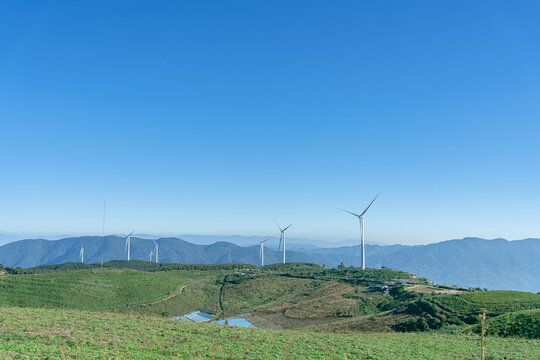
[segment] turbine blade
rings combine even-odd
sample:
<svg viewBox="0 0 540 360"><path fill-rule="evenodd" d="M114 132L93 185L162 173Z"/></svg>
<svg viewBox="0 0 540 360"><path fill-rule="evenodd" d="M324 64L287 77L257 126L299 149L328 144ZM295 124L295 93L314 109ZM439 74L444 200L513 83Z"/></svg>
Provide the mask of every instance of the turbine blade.
<svg viewBox="0 0 540 360"><path fill-rule="evenodd" d="M278 245L278 250L280 250L282 241L283 239L283 233L281 233L280 238L279 247Z"/></svg>
<svg viewBox="0 0 540 360"><path fill-rule="evenodd" d="M292 226L292 222L291 224L287 226L287 227L283 229L283 233L284 232L289 228Z"/></svg>
<svg viewBox="0 0 540 360"><path fill-rule="evenodd" d="M380 194L377 194L368 206L360 216L363 216L367 211L373 203L376 200L379 195Z"/></svg>
<svg viewBox="0 0 540 360"><path fill-rule="evenodd" d="M357 217L359 217L361 216L357 214L341 208L338 209L345 212L346 212Z"/></svg>
<svg viewBox="0 0 540 360"><path fill-rule="evenodd" d="M263 243L271 239L271 237L269 237L261 241Z"/></svg>
<svg viewBox="0 0 540 360"><path fill-rule="evenodd" d="M274 217L274 221L280 230L281 231L283 231L279 224L278 223Z"/></svg>

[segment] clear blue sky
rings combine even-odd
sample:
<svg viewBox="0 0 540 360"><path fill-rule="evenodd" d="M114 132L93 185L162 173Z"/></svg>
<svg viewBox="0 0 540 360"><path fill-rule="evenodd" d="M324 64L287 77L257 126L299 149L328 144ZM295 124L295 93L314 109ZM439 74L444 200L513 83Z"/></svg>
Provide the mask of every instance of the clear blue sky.
<svg viewBox="0 0 540 360"><path fill-rule="evenodd" d="M65 234L101 234L102 200L107 199L107 234L136 229L136 233L171 234L275 235L274 216L283 223L294 222L289 236L331 240L359 238L356 219L337 210L342 207L359 212L378 191L381 195L366 217L367 240L410 244L431 242L467 236L519 238L540 236L540 2L495 1L245 1L97 2L25 1L1 2L0 11L0 233Z"/></svg>

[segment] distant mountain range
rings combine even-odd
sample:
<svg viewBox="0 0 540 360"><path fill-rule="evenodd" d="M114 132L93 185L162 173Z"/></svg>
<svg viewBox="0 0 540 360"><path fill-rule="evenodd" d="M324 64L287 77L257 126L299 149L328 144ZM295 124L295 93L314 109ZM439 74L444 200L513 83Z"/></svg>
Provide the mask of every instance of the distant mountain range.
<svg viewBox="0 0 540 360"><path fill-rule="evenodd" d="M535 292L540 292L540 239L529 239L510 241L503 239L488 240L477 238L466 238L459 240L453 240L425 245L406 246L402 245L381 246L373 245L366 245L366 266L374 268L386 267L409 272L441 284L487 288L491 290L517 290ZM360 266L361 246L350 246L328 249L320 249L306 252L310 256L318 258L331 267L335 266L342 262L347 265Z"/></svg>
<svg viewBox="0 0 540 360"><path fill-rule="evenodd" d="M216 235L200 235L186 234L177 236L179 238L197 244L212 244L216 242L228 242L242 246L251 246L257 244L259 240L268 238L268 236L250 236L232 235L228 236ZM303 249L326 248L332 248L337 247L350 246L358 244L361 241L357 239L351 239L340 241L329 241L306 239L301 238L287 237L287 249ZM267 243L269 248L278 248L279 241L279 237L271 237L271 241ZM384 243L368 241L367 244L382 245L389 245Z"/></svg>
<svg viewBox="0 0 540 360"><path fill-rule="evenodd" d="M385 246L366 244L366 267L379 268L386 267L409 272L441 284L487 288L491 290L502 289L540 292L540 239L529 239L510 241L502 239L488 240L476 238L466 238L425 245L406 246L402 245L393 245ZM85 262L91 263L102 262L101 245L103 241L103 261L126 258L123 237L113 236L100 237L90 236L86 237L74 237L51 241L40 239L14 241L0 247L0 263L6 266L27 268L40 265L79 261L79 254L82 241L85 251ZM228 237L236 242L248 244L252 246L240 246L224 240L205 245L195 244L179 238L159 238L159 261L174 263L225 263L229 261L229 252L233 263L260 264L258 238L254 237ZM323 248L301 243L287 248L287 262L309 262L332 267L340 264L360 266L360 246L345 246L329 248ZM131 242L131 258L147 260L154 245L152 240L132 237ZM274 245L265 248L265 265L281 261L282 253L275 250ZM203 241L192 236L184 236L193 241ZM220 240L227 237L215 237Z"/></svg>
<svg viewBox="0 0 540 360"><path fill-rule="evenodd" d="M103 261L126 259L125 242L124 237L112 236L101 237L95 236L68 238L52 241L41 239L22 240L9 243L0 248L0 263L6 266L27 268L47 264L56 264L66 262L79 262L81 243L84 248L84 258L86 263L96 263L102 261L102 242L103 244ZM229 249L232 263L241 263L260 264L259 255L259 246L242 247L228 242L219 242L209 245L198 245L176 238L159 238L158 242L159 246L159 261L167 263L200 264L213 264L229 262ZM149 255L154 247L153 240L132 237L130 256L132 260L149 260ZM316 260L303 253L294 251L287 251L287 260L293 262L312 262ZM272 263L279 262L282 257L281 253L265 247L265 263Z"/></svg>

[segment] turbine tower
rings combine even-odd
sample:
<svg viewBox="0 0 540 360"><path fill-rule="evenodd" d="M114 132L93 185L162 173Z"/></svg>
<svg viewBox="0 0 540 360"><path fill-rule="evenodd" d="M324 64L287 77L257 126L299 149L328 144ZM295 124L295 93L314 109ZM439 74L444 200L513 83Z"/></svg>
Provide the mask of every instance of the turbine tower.
<svg viewBox="0 0 540 360"><path fill-rule="evenodd" d="M271 238L267 238L263 240L258 241L260 242L260 254L261 263L261 267L264 266L264 247L263 243L269 240Z"/></svg>
<svg viewBox="0 0 540 360"><path fill-rule="evenodd" d="M282 229L275 219L274 220L276 224L280 230L280 242L278 250L281 246L282 241L283 243L283 263L287 262L286 261L286 257L285 240L285 232L291 225L292 227L292 223L286 227Z"/></svg>
<svg viewBox="0 0 540 360"><path fill-rule="evenodd" d="M154 250L155 256L155 262L158 263L158 245L156 241L155 240L151 240L154 242L155 246L153 252Z"/></svg>
<svg viewBox="0 0 540 360"><path fill-rule="evenodd" d="M81 246L80 255L81 263L84 263L84 252L83 243L81 239Z"/></svg>
<svg viewBox="0 0 540 360"><path fill-rule="evenodd" d="M357 214L344 209L340 209L346 212L357 217L359 219L361 235L361 258L362 256L361 266L364 271L365 267L365 251L364 230L364 216L370 207L379 195L378 193L371 202L363 212L359 215Z"/></svg>
<svg viewBox="0 0 540 360"><path fill-rule="evenodd" d="M126 252L127 250L127 260L130 261L130 243L131 235L132 235L134 231L131 232L131 233L126 236L125 249Z"/></svg>

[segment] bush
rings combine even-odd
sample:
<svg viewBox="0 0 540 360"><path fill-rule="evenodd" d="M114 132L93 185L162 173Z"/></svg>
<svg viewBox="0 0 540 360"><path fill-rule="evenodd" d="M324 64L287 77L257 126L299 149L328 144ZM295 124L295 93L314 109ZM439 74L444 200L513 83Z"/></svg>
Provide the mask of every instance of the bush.
<svg viewBox="0 0 540 360"><path fill-rule="evenodd" d="M487 335L495 335L505 337L523 337L531 339L540 339L540 309L535 310L529 310L506 314L494 318L489 321L489 326L487 330ZM475 331L479 333L480 327L475 325Z"/></svg>

